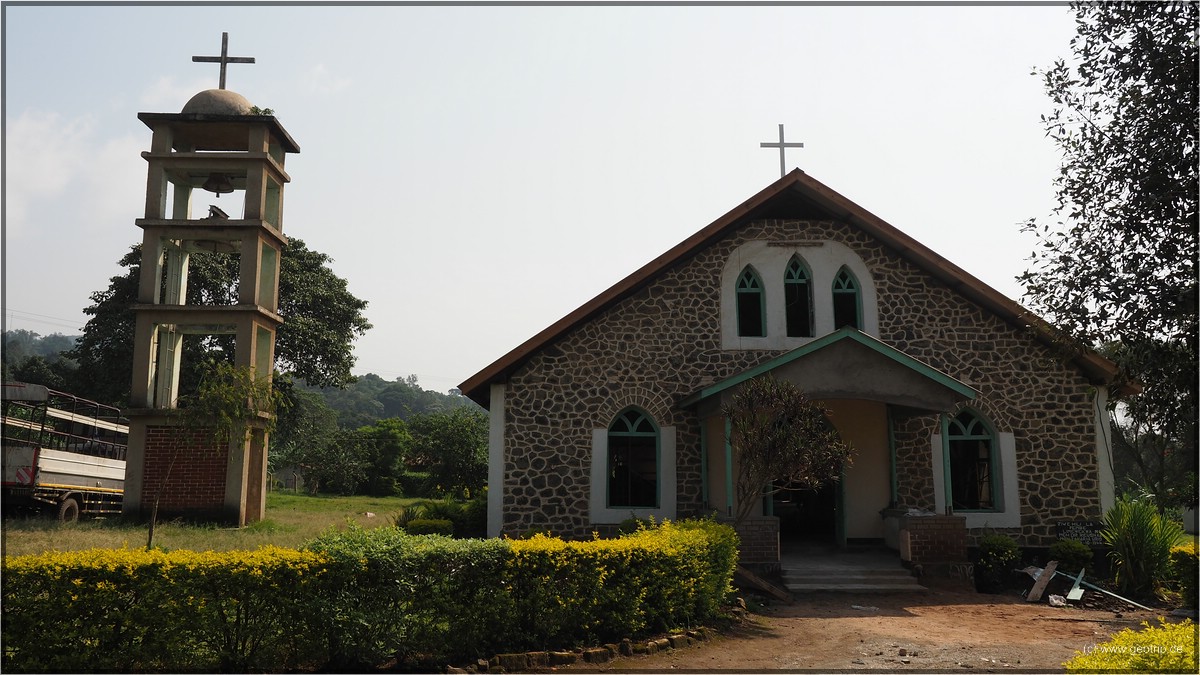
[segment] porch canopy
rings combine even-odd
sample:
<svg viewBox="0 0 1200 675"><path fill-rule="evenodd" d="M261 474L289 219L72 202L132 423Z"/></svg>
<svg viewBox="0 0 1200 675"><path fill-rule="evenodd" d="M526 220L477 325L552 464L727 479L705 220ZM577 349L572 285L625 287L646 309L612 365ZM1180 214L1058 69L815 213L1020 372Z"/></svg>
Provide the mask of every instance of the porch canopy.
<svg viewBox="0 0 1200 675"><path fill-rule="evenodd" d="M923 415L952 411L958 403L975 399L977 394L975 389L943 372L853 328L845 327L750 369L704 388L680 402L681 409L695 408L702 418L717 414L740 384L767 373L795 384L808 398L816 400L851 399L874 401L887 404L897 416Z"/></svg>

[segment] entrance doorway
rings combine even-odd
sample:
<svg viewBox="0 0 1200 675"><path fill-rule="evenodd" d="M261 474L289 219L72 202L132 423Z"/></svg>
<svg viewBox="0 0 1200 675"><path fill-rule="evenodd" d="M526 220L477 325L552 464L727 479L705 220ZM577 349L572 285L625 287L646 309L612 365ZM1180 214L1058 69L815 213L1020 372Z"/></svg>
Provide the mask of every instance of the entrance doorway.
<svg viewBox="0 0 1200 675"><path fill-rule="evenodd" d="M774 494L771 505L775 516L780 519L780 536L782 544L839 544L841 528L838 505L840 501L842 483L838 481L827 483L818 489L784 488Z"/></svg>

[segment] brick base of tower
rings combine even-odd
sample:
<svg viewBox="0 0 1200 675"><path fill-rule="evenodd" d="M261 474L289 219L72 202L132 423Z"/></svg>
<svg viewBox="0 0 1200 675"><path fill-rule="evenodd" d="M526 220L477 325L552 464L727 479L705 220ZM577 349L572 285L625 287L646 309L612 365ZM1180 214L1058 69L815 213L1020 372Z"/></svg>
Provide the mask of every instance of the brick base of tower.
<svg viewBox="0 0 1200 675"><path fill-rule="evenodd" d="M144 511L157 500L159 517L196 517L206 519L223 518L229 448L216 443L209 432L184 432L169 426L147 427L141 496Z"/></svg>
<svg viewBox="0 0 1200 675"><path fill-rule="evenodd" d="M260 433L252 433L242 448L236 444L218 443L208 430L184 430L172 423L171 416L163 411L130 415L130 432L123 512L125 516L142 520L149 519L157 501L159 519L178 518L239 526L260 520L263 515L265 474L265 437Z"/></svg>

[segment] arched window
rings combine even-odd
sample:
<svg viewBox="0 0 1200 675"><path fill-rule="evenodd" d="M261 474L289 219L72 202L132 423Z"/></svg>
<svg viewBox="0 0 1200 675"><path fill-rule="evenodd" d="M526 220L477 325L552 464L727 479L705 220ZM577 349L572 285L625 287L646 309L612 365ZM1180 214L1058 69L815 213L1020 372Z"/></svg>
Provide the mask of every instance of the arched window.
<svg viewBox="0 0 1200 675"><path fill-rule="evenodd" d="M784 294L788 337L812 337L814 333L812 276L808 268L798 256L793 256L786 267L784 282Z"/></svg>
<svg viewBox="0 0 1200 675"><path fill-rule="evenodd" d="M835 329L849 326L860 330L862 326L860 293L858 281L847 267L843 266L835 277L832 289L834 324Z"/></svg>
<svg viewBox="0 0 1200 675"><path fill-rule="evenodd" d="M996 436L985 420L973 411L968 409L961 412L948 422L948 437L950 461L950 477L953 509L970 510L987 510L996 508L995 460L996 454Z"/></svg>
<svg viewBox="0 0 1200 675"><path fill-rule="evenodd" d="M737 314L738 336L743 337L764 337L766 333L766 321L765 300L763 286L758 275L752 267L747 266L738 278L736 289L737 301Z"/></svg>
<svg viewBox="0 0 1200 675"><path fill-rule="evenodd" d="M642 412L636 409L629 409L618 416L608 431L607 506L611 508L658 507L658 477L659 473L658 458L659 433L653 422Z"/></svg>

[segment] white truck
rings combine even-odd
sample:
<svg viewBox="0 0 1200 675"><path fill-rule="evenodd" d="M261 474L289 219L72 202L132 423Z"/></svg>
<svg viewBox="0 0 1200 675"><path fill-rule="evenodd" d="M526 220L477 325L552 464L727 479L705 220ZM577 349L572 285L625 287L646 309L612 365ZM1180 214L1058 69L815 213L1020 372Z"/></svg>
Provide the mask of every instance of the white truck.
<svg viewBox="0 0 1200 675"><path fill-rule="evenodd" d="M2 444L2 475L3 503L5 510L34 510L53 515L63 522L77 521L81 514L108 515L121 514L129 423L116 408L37 385L7 381L2 386L3 439Z"/></svg>

